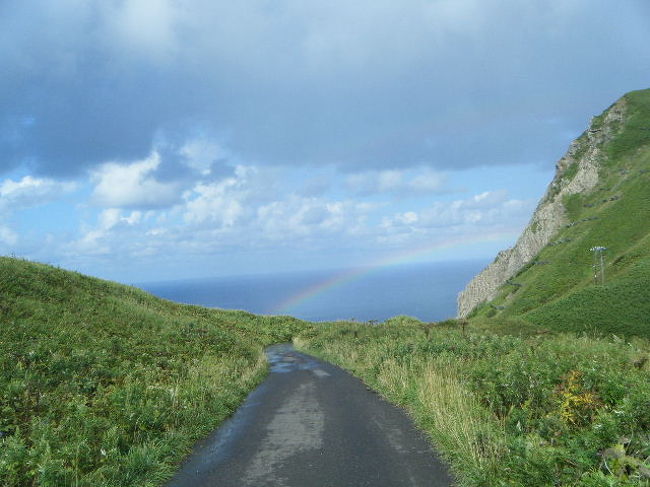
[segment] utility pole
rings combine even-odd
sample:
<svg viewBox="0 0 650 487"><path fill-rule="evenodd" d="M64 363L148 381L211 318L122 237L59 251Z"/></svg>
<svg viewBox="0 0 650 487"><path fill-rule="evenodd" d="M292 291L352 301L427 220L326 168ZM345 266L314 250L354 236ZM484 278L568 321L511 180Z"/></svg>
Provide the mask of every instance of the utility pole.
<svg viewBox="0 0 650 487"><path fill-rule="evenodd" d="M597 284L600 276L600 283L603 284L605 283L605 272L604 257L603 255L607 248L602 246L595 246L590 249L594 254L594 262L593 266L594 272L594 283Z"/></svg>

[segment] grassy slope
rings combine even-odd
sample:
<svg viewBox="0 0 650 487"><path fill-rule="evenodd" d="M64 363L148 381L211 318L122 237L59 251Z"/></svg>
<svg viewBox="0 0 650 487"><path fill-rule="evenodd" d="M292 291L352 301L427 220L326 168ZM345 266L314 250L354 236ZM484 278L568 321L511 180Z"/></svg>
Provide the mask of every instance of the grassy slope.
<svg viewBox="0 0 650 487"><path fill-rule="evenodd" d="M229 415L266 372L262 346L289 339L306 325L292 318L259 317L245 312L215 310L166 302L139 290L38 264L7 258L0 258L0 486L159 486L193 444Z"/></svg>
<svg viewBox="0 0 650 487"><path fill-rule="evenodd" d="M594 330L609 333L650 336L650 218L650 89L626 94L628 115L620 132L605 148L606 158L601 169L599 186L589 194L575 195L564 201L570 220L577 223L558 232L552 243L542 250L534 263L523 269L512 281L520 286L504 285L496 299L477 308L472 318L493 318L494 322L517 318L545 328L569 331ZM594 246L606 246L606 282L604 286L594 284L593 255L589 249Z"/></svg>
<svg viewBox="0 0 650 487"><path fill-rule="evenodd" d="M650 367L642 360L650 354L650 342L638 338L630 341L570 335L521 336L486 334L471 327L464 334L455 323L423 324L408 318L397 318L378 326L355 323L335 323L311 329L294 339L300 348L338 364L362 378L367 384L391 401L406 408L450 463L461 486L485 486L541 487L552 486L597 487L650 486Z"/></svg>

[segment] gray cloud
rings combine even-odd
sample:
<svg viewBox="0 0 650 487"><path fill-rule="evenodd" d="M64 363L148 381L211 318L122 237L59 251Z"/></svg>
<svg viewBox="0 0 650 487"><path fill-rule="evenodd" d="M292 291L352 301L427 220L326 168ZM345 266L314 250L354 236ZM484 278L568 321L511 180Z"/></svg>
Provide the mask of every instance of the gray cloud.
<svg viewBox="0 0 650 487"><path fill-rule="evenodd" d="M204 131L236 157L255 164L337 164L347 171L426 165L440 169L554 160L592 115L626 91L645 87L650 69L648 11L646 0L625 0L614 5L605 0L580 0L543 2L454 0L392 2L387 0L308 2L295 0L239 2L196 1L184 4L167 0L85 2L77 0L23 2L8 0L0 3L0 63L6 70L0 81L0 173L25 164L46 175L70 177L107 161L132 161L146 158L163 135L191 139L194 131ZM176 151L162 151L159 179L192 178Z"/></svg>

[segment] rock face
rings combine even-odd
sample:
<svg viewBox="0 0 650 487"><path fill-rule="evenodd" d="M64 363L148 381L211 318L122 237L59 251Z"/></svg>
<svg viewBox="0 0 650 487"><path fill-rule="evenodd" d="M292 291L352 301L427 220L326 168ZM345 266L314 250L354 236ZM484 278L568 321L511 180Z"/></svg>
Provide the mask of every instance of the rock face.
<svg viewBox="0 0 650 487"><path fill-rule="evenodd" d="M476 306L495 297L501 285L514 276L527 264L550 242L557 231L568 222L563 200L567 196L578 193L588 192L598 184L598 174L600 165L603 159L602 148L606 142L612 138L622 124L626 109L625 99L621 98L600 116L592 119L590 126L580 137L573 142L567 152L556 164L556 174L538 205L528 225L512 248L499 252L494 261L475 277L458 296L458 318L466 318Z"/></svg>

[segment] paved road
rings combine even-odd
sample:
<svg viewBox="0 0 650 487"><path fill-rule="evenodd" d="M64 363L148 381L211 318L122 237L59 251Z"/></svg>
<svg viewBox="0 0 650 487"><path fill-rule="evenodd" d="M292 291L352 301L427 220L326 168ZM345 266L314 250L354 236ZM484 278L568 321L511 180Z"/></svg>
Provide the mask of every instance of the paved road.
<svg viewBox="0 0 650 487"><path fill-rule="evenodd" d="M421 433L415 429L403 411L389 404L364 386L362 382L337 367L296 351L289 345L276 345L267 350L272 370L267 380L252 393L238 412L208 439L199 444L167 487L359 487L363 486L382 487L420 486L439 487L451 485L451 480L444 465L438 460Z"/></svg>

